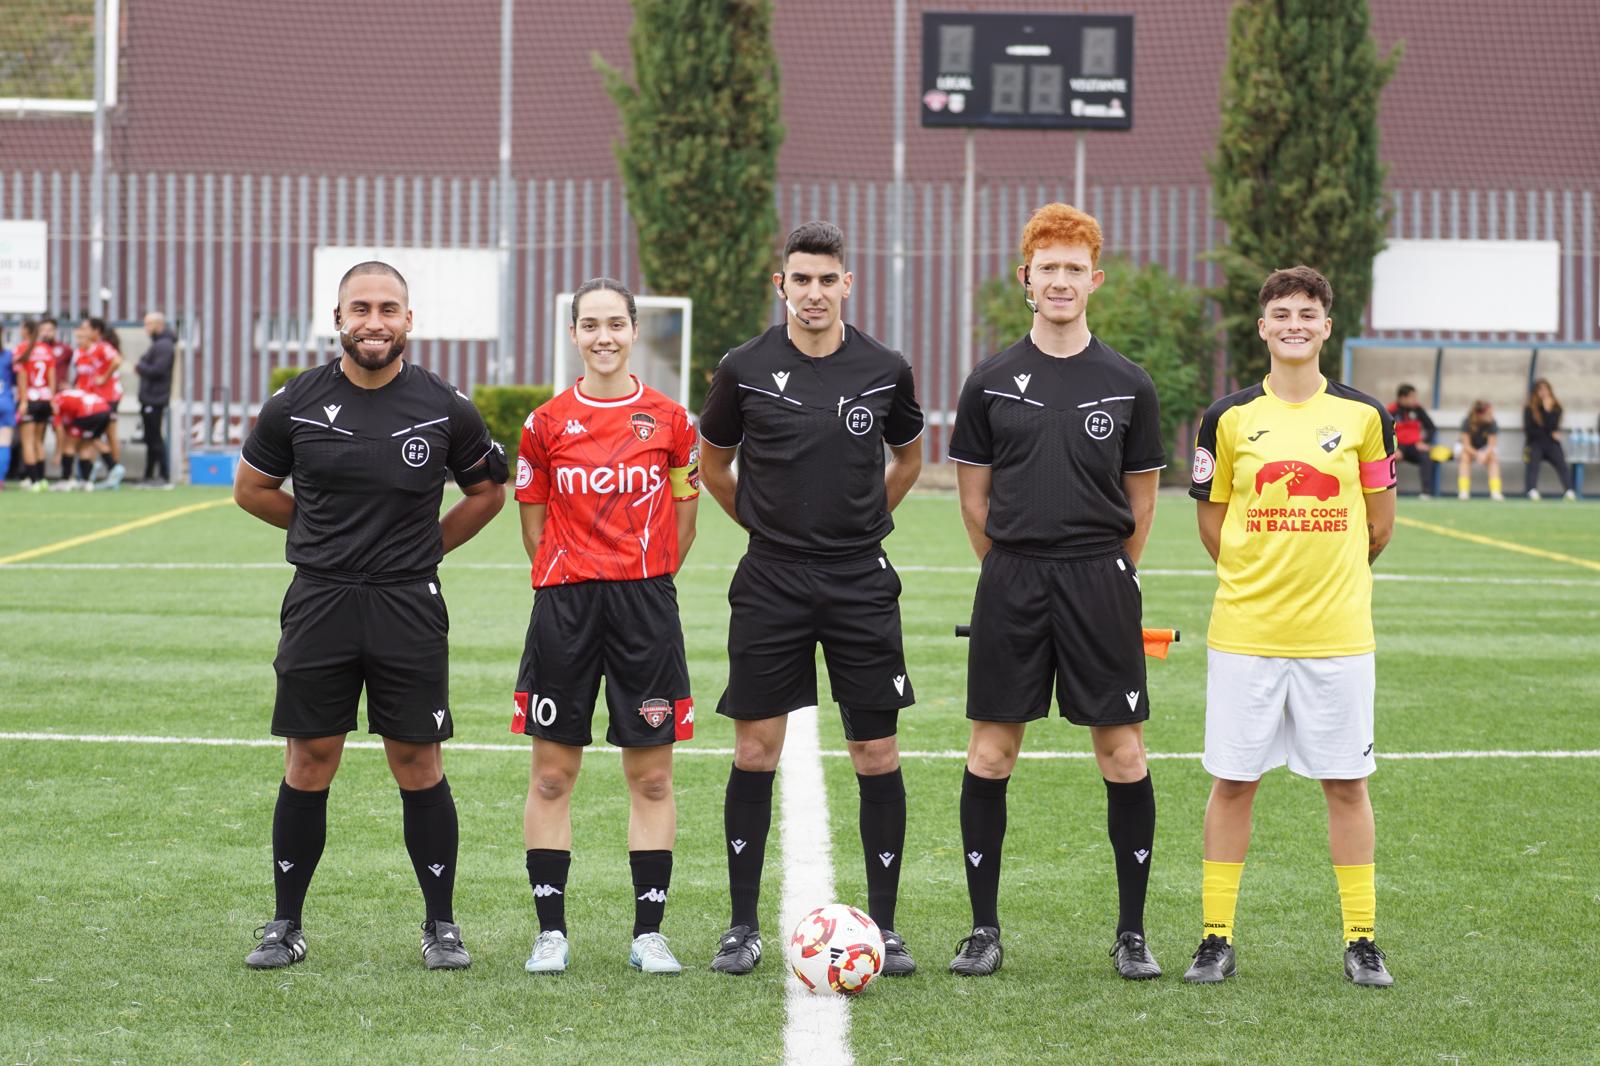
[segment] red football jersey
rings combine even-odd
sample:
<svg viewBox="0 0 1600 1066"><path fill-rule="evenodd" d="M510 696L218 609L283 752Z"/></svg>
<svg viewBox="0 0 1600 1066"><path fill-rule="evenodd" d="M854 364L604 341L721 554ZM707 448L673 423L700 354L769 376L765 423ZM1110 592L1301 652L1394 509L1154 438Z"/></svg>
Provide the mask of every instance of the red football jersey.
<svg viewBox="0 0 1600 1066"><path fill-rule="evenodd" d="M56 379L58 388L64 388L70 384L73 360L73 349L62 341L39 342L52 352L56 365Z"/></svg>
<svg viewBox="0 0 1600 1066"><path fill-rule="evenodd" d="M517 463L516 498L520 503L547 504L547 515L531 576L534 588L591 580L633 580L674 573L679 559L674 502L695 499L699 492L698 439L683 407L635 380L635 393L621 399L599 400L581 394L582 381L532 412L524 424Z"/></svg>
<svg viewBox="0 0 1600 1066"><path fill-rule="evenodd" d="M105 341L97 341L87 349L78 350L73 357L74 383L76 387L97 393L113 406L120 402L122 395L122 387L119 375L113 372L103 384L95 384L96 380L106 372L117 352Z"/></svg>
<svg viewBox="0 0 1600 1066"><path fill-rule="evenodd" d="M58 412L64 422L69 423L77 419L105 412L110 410L110 403L103 397L91 391L74 387L63 390L57 395Z"/></svg>
<svg viewBox="0 0 1600 1066"><path fill-rule="evenodd" d="M51 373L55 365L54 354L48 345L36 343L30 347L26 354L16 361L19 376L24 383L26 401L48 401L54 393L51 384ZM56 386L60 387L64 382L57 377Z"/></svg>

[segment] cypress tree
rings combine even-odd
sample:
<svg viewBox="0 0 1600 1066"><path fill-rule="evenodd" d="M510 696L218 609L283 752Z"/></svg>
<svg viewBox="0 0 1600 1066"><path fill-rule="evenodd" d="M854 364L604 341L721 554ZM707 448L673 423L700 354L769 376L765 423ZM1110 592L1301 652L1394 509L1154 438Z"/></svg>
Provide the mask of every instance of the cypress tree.
<svg viewBox="0 0 1600 1066"><path fill-rule="evenodd" d="M1211 163L1217 215L1228 227L1228 245L1216 255L1224 277L1220 293L1231 371L1242 385L1261 378L1270 360L1256 330L1257 292L1271 270L1303 263L1327 275L1335 292L1332 335L1322 350L1322 371L1332 379L1338 378L1344 338L1358 334L1371 289L1372 260L1383 247L1387 213L1382 196L1386 169L1379 161L1377 119L1380 93L1398 65L1400 47L1381 59L1371 34L1367 0L1239 0L1230 15L1228 56L1221 89L1221 120L1216 154Z"/></svg>
<svg viewBox="0 0 1600 1066"><path fill-rule="evenodd" d="M777 240L774 189L778 148L782 140L778 67L770 36L771 0L633 0L634 20L630 33L634 84L596 55L594 60L621 115L623 137L616 147L629 208L638 230L640 263L648 286L656 293L689 296L694 302L691 362L693 403L699 404L711 372L724 353L766 326Z"/></svg>

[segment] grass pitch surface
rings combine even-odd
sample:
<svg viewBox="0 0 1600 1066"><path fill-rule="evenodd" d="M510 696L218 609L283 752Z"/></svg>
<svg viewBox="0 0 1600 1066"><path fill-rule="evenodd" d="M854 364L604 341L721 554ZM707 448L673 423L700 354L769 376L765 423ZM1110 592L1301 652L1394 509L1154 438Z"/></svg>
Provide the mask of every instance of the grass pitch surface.
<svg viewBox="0 0 1600 1066"><path fill-rule="evenodd" d="M1278 770L1263 784L1238 913L1239 978L1219 987L1187 987L1179 978L1199 937L1200 826L1209 780L1192 758L1153 762L1160 814L1146 929L1167 976L1141 985L1117 980L1107 958L1116 903L1102 787L1083 731L1054 718L1030 727L1025 749L1070 757L1021 761L1012 783L1001 900L1007 963L994 979L958 981L942 971L969 922L957 818L964 721L965 646L950 630L967 616L976 572L951 496L911 496L888 548L902 574L907 657L921 702L901 718L905 765L911 815L898 924L923 968L850 1004L858 1062L1595 1062L1600 922L1600 713L1600 509L1592 504L1401 500L1402 524L1378 568L1378 934L1399 983L1387 992L1352 988L1342 979L1337 898L1318 787ZM267 835L282 761L280 748L1 739L0 1054L9 1062L345 1063L447 1061L775 1063L783 1060L784 995L777 914L784 857L774 827L762 910L770 957L752 977L731 980L704 969L727 914L720 803L730 759L693 750L731 746L732 727L711 713L725 678L726 586L742 547L736 529L705 499L698 544L677 584L700 714L697 737L676 760L680 831L665 930L687 970L679 979L644 978L626 967L631 905L625 842L626 795L615 754L592 752L574 798L575 858L567 899L574 968L558 979L522 973L534 926L519 831L528 764L524 750L446 750L462 821L456 911L476 960L466 973L424 973L416 945L421 900L401 841L399 798L378 751L349 750L330 801L329 842L306 907L309 960L285 971L250 973L241 962L272 906ZM289 577L280 534L227 505L218 489L165 492L0 497L0 559L202 502L221 505L0 566L0 732L262 739L268 737L279 602ZM530 595L512 508L445 564L457 743L503 744ZM1204 633L1214 584L1186 496L1164 493L1143 567L1147 622L1184 631L1170 660L1150 663L1152 753L1197 753L1203 741ZM824 758L839 898L865 901L853 775L846 757ZM1399 753L1557 750L1589 756L1399 759ZM823 748L844 747L824 688ZM1406 519L1482 538L1465 542ZM1508 543L1567 558L1513 552Z"/></svg>

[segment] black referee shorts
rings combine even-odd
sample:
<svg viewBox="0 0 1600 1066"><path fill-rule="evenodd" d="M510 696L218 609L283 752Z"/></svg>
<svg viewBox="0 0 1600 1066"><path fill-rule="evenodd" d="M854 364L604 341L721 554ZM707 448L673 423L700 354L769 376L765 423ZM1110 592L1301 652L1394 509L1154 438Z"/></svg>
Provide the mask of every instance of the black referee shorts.
<svg viewBox="0 0 1600 1066"><path fill-rule="evenodd" d="M1062 716L1075 724L1093 726L1137 723L1150 717L1142 636L1142 599L1135 568L1123 551L1096 558L1059 560L1021 556L995 546L984 559L974 601L969 652L967 717L974 720L1018 723L1042 718L1049 714L1052 681Z"/></svg>
<svg viewBox="0 0 1600 1066"><path fill-rule="evenodd" d="M617 747L650 747L693 738L693 705L673 579L665 576L629 581L587 581L538 589L535 598L516 684L512 731L571 746L588 746L592 741L591 724L600 681L604 675L609 718L606 740Z"/></svg>
<svg viewBox="0 0 1600 1066"><path fill-rule="evenodd" d="M437 577L396 584L336 583L297 574L285 595L281 612L282 634L274 667L279 678L271 733L283 737L312 738L348 733L356 728L358 701L365 686L369 732L400 741L424 743L446 740L454 734L448 696L448 614Z"/></svg>
<svg viewBox="0 0 1600 1066"><path fill-rule="evenodd" d="M893 716L864 714L898 710L916 702L905 664L898 599L902 582L883 553L835 562L778 559L752 551L741 560L730 585L729 679L717 712L739 720L771 719L817 703L816 646L821 642L834 701L840 706L848 739L869 740L894 734ZM852 721L852 711L861 714L863 721Z"/></svg>

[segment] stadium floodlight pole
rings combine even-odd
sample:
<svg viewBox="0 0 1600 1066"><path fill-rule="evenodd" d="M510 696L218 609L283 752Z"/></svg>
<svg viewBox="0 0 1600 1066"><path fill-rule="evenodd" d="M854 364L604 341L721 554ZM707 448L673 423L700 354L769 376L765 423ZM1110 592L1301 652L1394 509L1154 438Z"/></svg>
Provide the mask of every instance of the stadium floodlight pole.
<svg viewBox="0 0 1600 1066"><path fill-rule="evenodd" d="M94 73L93 152L90 200L91 229L88 285L90 310L94 316L103 318L106 312L107 292L104 275L105 237L105 196L107 131L106 98L107 93L106 60L108 52L107 0L94 0ZM79 314L79 309L69 309L70 314Z"/></svg>
<svg viewBox="0 0 1600 1066"><path fill-rule="evenodd" d="M1086 147L1085 131L1079 129L1076 133L1075 160L1074 197L1073 206L1083 211L1088 211L1085 202L1086 191L1085 187Z"/></svg>
<svg viewBox="0 0 1600 1066"><path fill-rule="evenodd" d="M892 347L903 352L905 348L904 319L905 289L905 236L906 150L905 113L906 109L905 81L906 75L907 0L895 0L893 67L893 210L891 214L892 242L890 341Z"/></svg>
<svg viewBox="0 0 1600 1066"><path fill-rule="evenodd" d="M512 234L515 223L515 201L511 170L513 53L513 18L514 0L501 0L501 43L499 178L500 221L498 234L500 319L496 355L491 381L499 385L506 385L512 360L514 323Z"/></svg>
<svg viewBox="0 0 1600 1066"><path fill-rule="evenodd" d="M960 297L958 319L959 340L958 347L961 373L965 375L972 369L974 340L972 318L974 297L975 217L975 178L976 164L975 131L969 126L965 131L965 171L962 210L962 231L960 277Z"/></svg>

